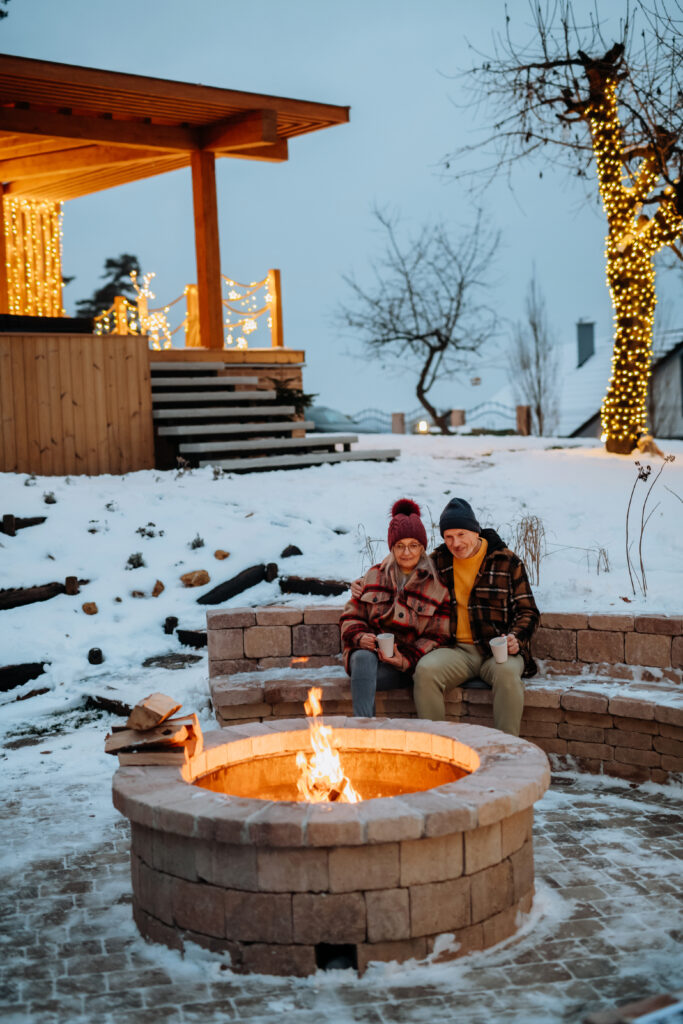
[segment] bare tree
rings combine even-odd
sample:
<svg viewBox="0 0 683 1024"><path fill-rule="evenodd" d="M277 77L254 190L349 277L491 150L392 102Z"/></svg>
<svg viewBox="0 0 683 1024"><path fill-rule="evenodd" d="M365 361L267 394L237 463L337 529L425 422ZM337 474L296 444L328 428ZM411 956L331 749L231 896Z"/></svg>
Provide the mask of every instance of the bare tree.
<svg viewBox="0 0 683 1024"><path fill-rule="evenodd" d="M515 325L507 357L508 369L517 401L530 406L532 419L532 432L539 436L551 435L558 425L558 403L559 362L557 346L548 322L546 304L534 272L528 287L525 303L525 322Z"/></svg>
<svg viewBox="0 0 683 1024"><path fill-rule="evenodd" d="M607 224L606 257L608 282L615 313L613 371L601 410L603 437L610 452L630 453L646 425L646 397L651 366L652 334L656 299L654 258L666 246L683 258L677 243L683 231L683 9L679 0L631 0L608 43L605 24L596 12L587 26L578 25L571 0L530 3L534 35L526 45L513 40L512 22L507 10L505 30L494 39L493 52L469 72L487 115L489 133L481 142L458 150L456 156L475 149L486 151L491 160L477 173L480 184L505 170L509 173L517 160L534 156L585 180L589 194L599 192Z"/></svg>
<svg viewBox="0 0 683 1024"><path fill-rule="evenodd" d="M484 343L496 332L497 315L485 301L487 276L499 243L499 235L484 226L480 213L473 227L452 242L444 225L428 226L402 246L397 237L397 219L376 208L374 214L386 238L385 254L373 265L374 287L364 287L352 277L344 277L352 292L349 303L340 305L336 319L360 337L370 357L382 360L407 358L407 364L417 372L416 394L422 406L444 435L449 433L449 411L438 411L428 396L436 381L457 370L466 368Z"/></svg>

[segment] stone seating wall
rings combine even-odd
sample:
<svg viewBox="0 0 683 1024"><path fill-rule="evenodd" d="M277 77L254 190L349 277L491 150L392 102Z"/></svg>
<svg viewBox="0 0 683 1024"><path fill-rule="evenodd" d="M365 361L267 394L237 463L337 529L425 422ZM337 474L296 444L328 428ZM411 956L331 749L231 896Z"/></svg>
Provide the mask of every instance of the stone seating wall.
<svg viewBox="0 0 683 1024"><path fill-rule="evenodd" d="M521 735L546 751L556 770L573 765L588 772L601 772L636 782L667 782L673 773L683 773L683 689L680 670L683 665L683 617L663 616L545 614L531 647L539 663L539 675L527 681ZM340 608L327 605L306 608L274 607L215 610L207 613L210 691L218 724L300 717L309 686L322 686L325 715L352 715L349 681L341 666L339 624ZM492 696L490 690L457 688L447 696L447 720L492 726ZM377 715L392 718L415 717L415 708L409 690L394 690L376 695Z"/></svg>

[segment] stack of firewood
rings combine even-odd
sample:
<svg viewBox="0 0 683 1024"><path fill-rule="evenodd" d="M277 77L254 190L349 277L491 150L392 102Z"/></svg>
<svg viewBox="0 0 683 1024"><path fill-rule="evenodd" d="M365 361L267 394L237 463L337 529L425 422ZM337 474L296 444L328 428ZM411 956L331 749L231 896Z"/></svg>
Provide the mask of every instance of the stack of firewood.
<svg viewBox="0 0 683 1024"><path fill-rule="evenodd" d="M171 718L182 706L173 699L161 693L154 693L138 703L133 709L125 725L113 726L105 741L105 752L118 755L120 765L185 765L193 755L201 753L203 744L202 734L196 714Z"/></svg>

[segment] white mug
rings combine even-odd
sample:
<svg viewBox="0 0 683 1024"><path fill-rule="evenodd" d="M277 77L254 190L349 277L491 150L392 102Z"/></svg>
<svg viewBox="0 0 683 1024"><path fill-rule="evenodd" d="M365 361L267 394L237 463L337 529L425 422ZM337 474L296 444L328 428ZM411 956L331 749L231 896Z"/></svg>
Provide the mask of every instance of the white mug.
<svg viewBox="0 0 683 1024"><path fill-rule="evenodd" d="M490 645L493 656L496 663L503 663L507 661L508 656L507 635L492 638L490 641Z"/></svg>
<svg viewBox="0 0 683 1024"><path fill-rule="evenodd" d="M377 641L378 647L382 654L387 658L392 657L394 652L394 636L390 633L384 633L377 635Z"/></svg>

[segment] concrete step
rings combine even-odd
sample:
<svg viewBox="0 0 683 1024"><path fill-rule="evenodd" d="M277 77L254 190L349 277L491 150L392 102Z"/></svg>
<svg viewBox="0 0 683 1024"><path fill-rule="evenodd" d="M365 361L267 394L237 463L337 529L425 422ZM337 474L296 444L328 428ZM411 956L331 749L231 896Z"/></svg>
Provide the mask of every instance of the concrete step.
<svg viewBox="0 0 683 1024"><path fill-rule="evenodd" d="M214 390L202 392L154 392L153 397L153 404L156 406L163 403L187 403L194 402L198 403L215 402L236 403L246 401L268 401L276 399L276 392L267 390L242 391L238 392L232 391L216 394Z"/></svg>
<svg viewBox="0 0 683 1024"><path fill-rule="evenodd" d="M175 362L167 361L150 361L150 369L153 374L158 373L209 372L213 373L224 370L233 364L221 361L205 362L179 361ZM258 384L258 377L237 376L229 379L233 382L254 385Z"/></svg>
<svg viewBox="0 0 683 1024"><path fill-rule="evenodd" d="M153 416L154 420L171 419L192 419L213 417L222 419L228 417L261 416L269 416L273 415L284 416L294 415L296 411L295 406L278 405L266 406L258 406L252 405L245 407L219 407L167 409L153 409Z"/></svg>
<svg viewBox="0 0 683 1024"><path fill-rule="evenodd" d="M177 376L158 376L152 375L151 380L152 391L162 386L185 387L195 387L199 385L219 388L229 385L245 385L254 386L258 384L258 377L233 377L225 376L219 377Z"/></svg>
<svg viewBox="0 0 683 1024"><path fill-rule="evenodd" d="M365 450L367 451L322 453L301 453L297 454L256 458L199 460L199 466L215 466L230 471L243 471L266 470L281 468L294 468L348 461L390 461L399 457L400 450Z"/></svg>
<svg viewBox="0 0 683 1024"><path fill-rule="evenodd" d="M358 437L354 435L337 435L329 434L324 436L317 435L304 438L271 438L236 441L214 441L185 443L179 444L179 451L184 454L199 454L223 451L257 451L262 450L268 452L274 449L319 448L327 447L331 449L336 445L350 445L358 441Z"/></svg>
<svg viewBox="0 0 683 1024"><path fill-rule="evenodd" d="M195 424L189 424L157 427L157 434L172 437L200 435L208 435L212 436L251 433L256 433L268 436L273 433L291 432L295 430L311 430L314 426L313 421L302 421L282 420L263 423L245 423L227 424L223 423ZM245 412L251 412L248 408Z"/></svg>

